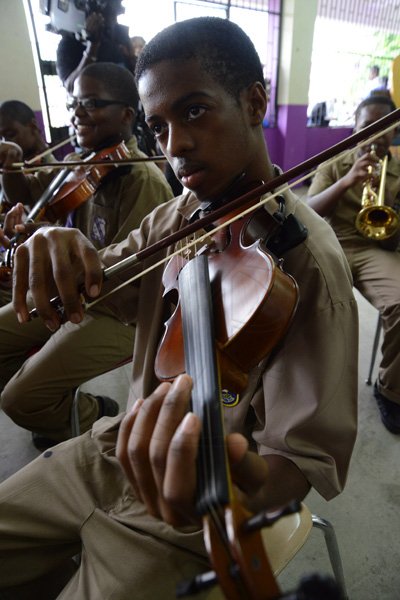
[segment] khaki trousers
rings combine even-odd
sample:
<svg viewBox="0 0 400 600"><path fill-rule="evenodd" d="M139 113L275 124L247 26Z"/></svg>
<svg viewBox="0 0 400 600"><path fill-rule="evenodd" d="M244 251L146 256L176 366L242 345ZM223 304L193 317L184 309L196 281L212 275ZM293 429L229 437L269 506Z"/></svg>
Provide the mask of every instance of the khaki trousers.
<svg viewBox="0 0 400 600"><path fill-rule="evenodd" d="M382 347L382 359L379 369L379 389L387 398L400 404L400 267L400 253L383 250L377 244L361 242L341 242L354 277L354 285L360 292L381 314L384 335Z"/></svg>
<svg viewBox="0 0 400 600"><path fill-rule="evenodd" d="M59 441L71 438L70 423L71 407L76 388L83 383L117 366L132 355L134 338L134 327L122 324L110 313L93 310L86 314L81 324L75 325L69 322L62 325L59 330L52 334L44 325L41 319L35 319L26 324L19 324L11 305L0 308L0 374L1 408L20 426ZM94 396L80 392L79 404L81 432L87 431L98 417L98 405Z"/></svg>
<svg viewBox="0 0 400 600"><path fill-rule="evenodd" d="M0 599L25 600L56 598L64 600L174 600L176 585L207 569L202 532L182 533L146 514L141 503L135 499L114 455L115 442L121 415L116 418L104 418L96 423L93 431L63 443L49 450L0 485ZM50 597L47 592L54 584L52 574L67 560L82 550L81 565L64 589ZM43 589L34 583L40 579ZM202 599L205 595L199 594L195 599Z"/></svg>

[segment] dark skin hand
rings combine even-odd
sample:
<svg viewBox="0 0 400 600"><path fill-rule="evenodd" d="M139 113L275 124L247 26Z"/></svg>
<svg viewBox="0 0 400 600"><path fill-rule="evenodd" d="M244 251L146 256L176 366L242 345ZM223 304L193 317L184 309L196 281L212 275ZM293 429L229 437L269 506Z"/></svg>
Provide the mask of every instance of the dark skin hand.
<svg viewBox="0 0 400 600"><path fill-rule="evenodd" d="M83 318L83 310L79 288L83 282L87 296L94 299L100 293L102 281L102 266L96 250L86 237L78 230L70 228L48 227L42 227L17 248L14 259L13 282L13 305L20 323L30 321L26 300L27 290L30 289L33 301L39 315L52 332L60 326L60 317L50 303L50 298L58 293L64 306L66 319L78 324Z"/></svg>
<svg viewBox="0 0 400 600"><path fill-rule="evenodd" d="M144 503L149 514L176 527L201 524L195 509L196 483L196 459L201 427L198 417L188 410L192 382L189 376L181 375L171 384L163 383L145 400L138 400L131 411L126 415L121 424L117 443L116 454L138 499ZM261 457L249 450L247 440L239 433L227 435L226 442L232 478L239 501L251 511L272 510L296 497L302 499L310 487L300 472L288 459L273 455ZM296 488L296 494L292 496L294 489L291 484L285 486L286 476L291 476ZM276 486L278 471L280 480L279 493Z"/></svg>
<svg viewBox="0 0 400 600"><path fill-rule="evenodd" d="M31 200L30 190L27 184L25 175L21 172L15 171L17 172L4 172L2 176L2 183L6 196L6 197L10 204L16 204L17 202L22 200L23 202L28 204ZM14 164L23 162L23 152L19 145L12 142L0 142L0 166L4 169L11 169Z"/></svg>
<svg viewBox="0 0 400 600"><path fill-rule="evenodd" d="M329 187L314 196L307 197L307 203L319 214L324 217L328 216L334 212L337 204L346 191L358 184L365 184L371 175L367 167L372 167L372 175L376 172L379 159L375 157L369 152L363 152L355 161L348 173ZM400 241L400 231L399 231L386 240L378 242L381 247L386 250L392 251L396 250ZM386 206L393 206L394 199L386 190L384 202ZM380 181L379 177L371 182L377 190L379 187ZM361 197L360 199L360 211L361 209Z"/></svg>
<svg viewBox="0 0 400 600"><path fill-rule="evenodd" d="M370 153L364 153L357 158L347 174L332 185L314 196L306 198L308 203L317 213L324 217L330 215L335 209L338 202L344 193L350 188L360 183L364 183L369 177L368 167L377 165L377 159L373 157Z"/></svg>
<svg viewBox="0 0 400 600"><path fill-rule="evenodd" d="M3 227L0 231L0 244L5 248L9 248L11 244L11 240L15 235L18 232L22 233L25 232L25 228L23 224L23 217L25 213L24 207L22 203L18 203L8 211L5 216L4 221Z"/></svg>

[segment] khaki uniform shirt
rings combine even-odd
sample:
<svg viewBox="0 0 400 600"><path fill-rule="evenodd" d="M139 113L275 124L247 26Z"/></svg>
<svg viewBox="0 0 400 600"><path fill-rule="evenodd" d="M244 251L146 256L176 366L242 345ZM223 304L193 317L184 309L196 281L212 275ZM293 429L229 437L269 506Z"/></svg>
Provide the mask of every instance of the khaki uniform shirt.
<svg viewBox="0 0 400 600"><path fill-rule="evenodd" d="M238 405L232 408L224 407L224 416L227 430L243 432L261 455L278 454L288 457L301 469L312 486L328 500L343 490L356 433L358 330L357 307L352 291L352 280L345 257L331 228L312 210L290 193L286 193L287 212L293 212L309 231L306 241L285 253L283 268L297 280L300 294L298 309L287 334L271 355L250 374L250 381ZM133 382L131 388L131 402L152 392L157 383L154 372L154 362L164 323L170 314L163 297L162 277L164 266L160 267L109 297L106 302L123 320L137 323L133 360ZM126 240L103 250L100 254L105 265L110 266L183 227L198 204L193 195L185 194L159 207L143 220L139 229L131 233ZM168 249L157 253L155 257L143 261L140 270L172 251ZM133 267L122 279L135 273Z"/></svg>
<svg viewBox="0 0 400 600"><path fill-rule="evenodd" d="M362 241L369 246L372 242L360 234L355 227L355 220L358 213L361 209L361 202L363 185L359 183L345 192L338 202L334 212L326 218L327 222L332 226L338 238L341 242ZM310 197L316 195L323 191L341 179L349 172L353 165L356 157L354 153L350 153L343 158L331 164L323 164L319 166L310 186L308 194ZM394 199L396 199L400 192L400 163L395 157L391 156L387 166L386 188ZM395 200L395 207L398 201Z"/></svg>
<svg viewBox="0 0 400 600"><path fill-rule="evenodd" d="M92 196L61 223L78 228L93 244L98 250L110 244L124 240L132 229L139 227L143 217L158 205L170 199L173 195L169 185L160 169L152 163L141 162L128 167L122 167L116 169L106 176ZM54 170L28 176L31 193L34 202L38 200L43 192L48 186L58 171ZM126 144L132 158L142 158L146 155L138 149L136 138L132 136ZM74 153L67 156L65 160L79 160L80 156Z"/></svg>

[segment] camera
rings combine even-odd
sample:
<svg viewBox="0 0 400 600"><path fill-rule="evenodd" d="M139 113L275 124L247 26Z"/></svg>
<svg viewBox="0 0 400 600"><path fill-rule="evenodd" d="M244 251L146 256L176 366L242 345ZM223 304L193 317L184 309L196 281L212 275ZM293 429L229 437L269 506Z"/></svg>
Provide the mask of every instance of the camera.
<svg viewBox="0 0 400 600"><path fill-rule="evenodd" d="M50 23L47 27L47 30L56 33L70 32L78 36L80 36L85 27L85 22L88 15L94 12L105 13L112 8L116 14L121 14L125 11L121 4L121 0L40 0L40 11L45 15L50 17Z"/></svg>

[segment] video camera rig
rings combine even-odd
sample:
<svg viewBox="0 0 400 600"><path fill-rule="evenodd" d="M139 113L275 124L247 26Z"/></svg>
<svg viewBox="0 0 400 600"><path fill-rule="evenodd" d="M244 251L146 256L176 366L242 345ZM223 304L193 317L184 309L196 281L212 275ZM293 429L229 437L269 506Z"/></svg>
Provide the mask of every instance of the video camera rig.
<svg viewBox="0 0 400 600"><path fill-rule="evenodd" d="M40 0L40 11L45 15L50 17L50 24L47 29L55 33L69 32L79 36L85 27L85 22L88 15L94 12L104 13L112 4L117 14L121 14L125 11L121 4L121 0Z"/></svg>

